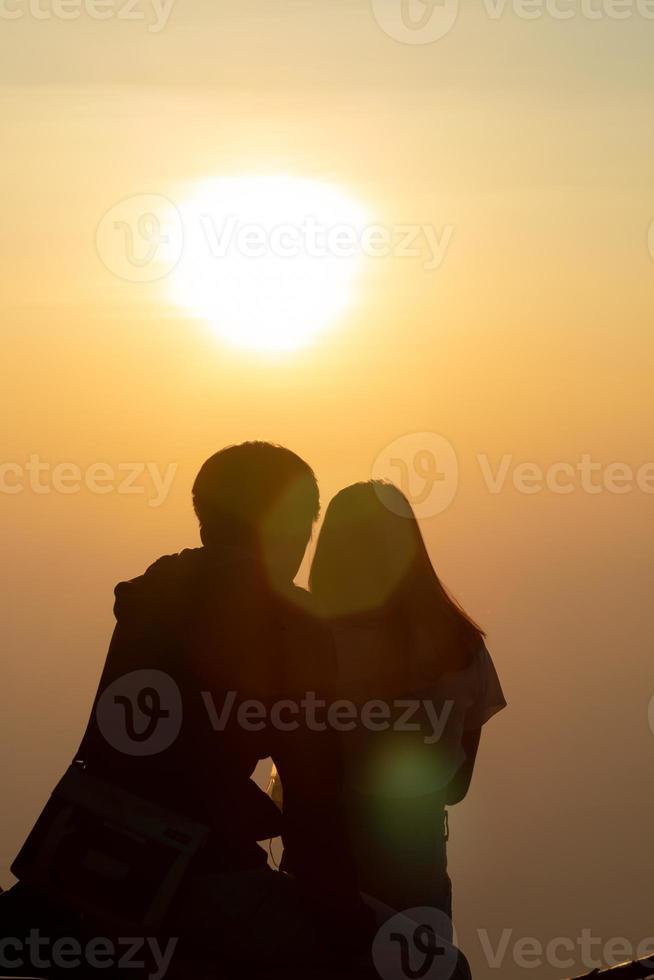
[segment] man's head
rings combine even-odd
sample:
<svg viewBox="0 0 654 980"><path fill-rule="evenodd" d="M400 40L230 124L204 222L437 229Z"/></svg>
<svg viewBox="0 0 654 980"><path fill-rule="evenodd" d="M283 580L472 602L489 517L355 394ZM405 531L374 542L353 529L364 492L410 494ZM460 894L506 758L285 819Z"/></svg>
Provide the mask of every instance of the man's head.
<svg viewBox="0 0 654 980"><path fill-rule="evenodd" d="M313 471L302 459L288 449L264 442L248 442L221 450L203 464L193 485L193 504L200 523L202 541L207 547L231 545L255 551L264 561L272 575L290 580L296 575L320 508L318 485Z"/></svg>

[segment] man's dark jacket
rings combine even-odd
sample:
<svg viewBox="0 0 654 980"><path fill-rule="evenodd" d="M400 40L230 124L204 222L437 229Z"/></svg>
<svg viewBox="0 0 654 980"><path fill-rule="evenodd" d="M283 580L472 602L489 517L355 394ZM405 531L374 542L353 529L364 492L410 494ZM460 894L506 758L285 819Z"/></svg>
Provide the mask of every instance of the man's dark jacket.
<svg viewBox="0 0 654 980"><path fill-rule="evenodd" d="M289 699L299 704L309 691L328 701L335 686L335 661L329 634L312 610L310 595L292 585L274 588L263 570L244 551L201 548L158 559L142 576L116 587L116 626L88 728L77 755L94 775L210 826L211 838L201 857L202 870L234 870L265 865L266 854L256 842L282 835L285 851L285 868L295 874L308 896L345 914L358 903L358 894L341 812L341 764L338 737L328 731L314 731L298 715L299 730L282 732L268 721L255 723L256 731L246 731L235 718L241 701L261 701L267 713L275 702ZM183 715L180 734L166 750L147 756L128 755L113 747L98 727L96 707L105 689L120 677L142 669L168 673L181 692ZM271 757L280 772L284 793L283 815L250 778L259 760ZM219 715L231 691L237 696L224 731L213 729L211 705ZM292 719L288 711L281 712L284 723Z"/></svg>

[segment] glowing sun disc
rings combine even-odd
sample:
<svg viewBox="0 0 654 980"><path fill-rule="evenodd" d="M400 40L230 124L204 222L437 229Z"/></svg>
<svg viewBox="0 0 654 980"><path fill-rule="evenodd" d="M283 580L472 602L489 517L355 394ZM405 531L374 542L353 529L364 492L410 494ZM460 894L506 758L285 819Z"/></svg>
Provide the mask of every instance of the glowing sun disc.
<svg viewBox="0 0 654 980"><path fill-rule="evenodd" d="M318 333L336 321L351 304L361 256L360 239L369 219L363 206L337 186L326 182L284 175L272 176L252 176L214 178L201 183L195 195L180 206L184 240L179 262L172 277L172 297L186 312L209 321L220 336L235 345L262 350L288 350L308 344Z"/></svg>

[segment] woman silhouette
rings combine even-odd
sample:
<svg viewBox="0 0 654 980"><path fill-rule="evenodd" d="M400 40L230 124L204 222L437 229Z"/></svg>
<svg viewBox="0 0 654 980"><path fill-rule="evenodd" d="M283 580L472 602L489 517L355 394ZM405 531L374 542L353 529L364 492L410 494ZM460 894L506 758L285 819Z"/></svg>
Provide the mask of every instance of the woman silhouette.
<svg viewBox="0 0 654 980"><path fill-rule="evenodd" d="M357 704L359 723L344 738L348 818L362 890L392 908L436 907L451 918L451 886L446 863L447 807L460 802L468 792L483 723L506 705L482 632L444 588L432 566L418 523L407 499L394 485L376 481L349 486L334 497L327 510L311 571L311 589L333 628L340 674L340 697Z"/></svg>

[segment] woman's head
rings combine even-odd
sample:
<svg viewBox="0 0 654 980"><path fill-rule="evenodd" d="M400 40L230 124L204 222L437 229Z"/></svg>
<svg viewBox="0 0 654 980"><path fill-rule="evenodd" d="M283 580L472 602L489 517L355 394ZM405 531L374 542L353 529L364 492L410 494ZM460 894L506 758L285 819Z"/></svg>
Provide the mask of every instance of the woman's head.
<svg viewBox="0 0 654 980"><path fill-rule="evenodd" d="M432 565L417 521L408 500L397 487L381 480L351 485L336 495L327 509L311 571L311 589L330 618L340 621L378 623L404 641L407 657L412 656L418 671L436 676L446 669L464 666L481 643L483 634L443 587Z"/></svg>

